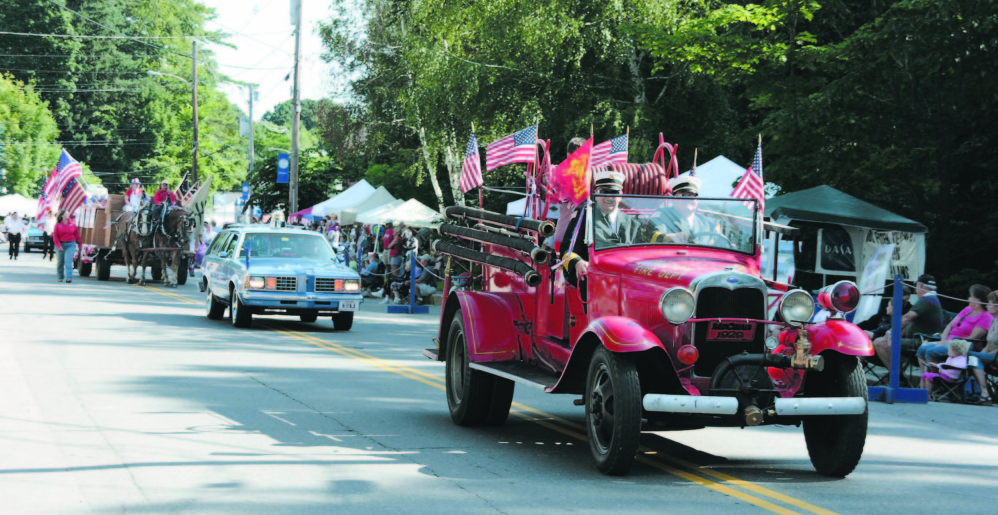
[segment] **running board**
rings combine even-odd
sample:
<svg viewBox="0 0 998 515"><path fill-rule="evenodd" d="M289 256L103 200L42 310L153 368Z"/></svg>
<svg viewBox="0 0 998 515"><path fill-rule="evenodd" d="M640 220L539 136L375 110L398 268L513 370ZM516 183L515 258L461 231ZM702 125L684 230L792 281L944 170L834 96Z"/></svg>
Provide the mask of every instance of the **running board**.
<svg viewBox="0 0 998 515"><path fill-rule="evenodd" d="M428 358L435 361L442 361L438 354L438 350L434 348L435 349L424 349L422 352L423 355Z"/></svg>
<svg viewBox="0 0 998 515"><path fill-rule="evenodd" d="M470 368L501 377L505 378L532 388L544 391L554 386L558 381L558 376L552 373L545 372L534 367L518 361L507 361L503 362L469 363Z"/></svg>

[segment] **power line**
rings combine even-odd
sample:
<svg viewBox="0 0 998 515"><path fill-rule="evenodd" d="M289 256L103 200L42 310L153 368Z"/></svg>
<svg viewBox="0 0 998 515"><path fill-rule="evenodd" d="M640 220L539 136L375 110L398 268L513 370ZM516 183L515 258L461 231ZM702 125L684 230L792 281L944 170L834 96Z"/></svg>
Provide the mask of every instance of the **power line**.
<svg viewBox="0 0 998 515"><path fill-rule="evenodd" d="M26 36L45 37L69 38L76 39L129 39L162 50L173 52L163 47L158 47L139 40L141 39L189 39L198 38L202 36L139 36L117 35L113 36L107 35L83 35L61 34L39 33L28 33L18 32L0 31L2 35ZM190 56L182 54L177 54L189 58Z"/></svg>

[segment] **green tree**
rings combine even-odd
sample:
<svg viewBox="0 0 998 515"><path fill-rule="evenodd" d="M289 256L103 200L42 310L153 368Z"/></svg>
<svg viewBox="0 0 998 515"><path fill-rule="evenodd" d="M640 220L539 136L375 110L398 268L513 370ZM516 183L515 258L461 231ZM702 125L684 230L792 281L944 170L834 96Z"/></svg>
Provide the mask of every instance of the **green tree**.
<svg viewBox="0 0 998 515"><path fill-rule="evenodd" d="M12 193L16 192L29 197L37 196L48 172L58 159L59 151L54 142L58 135L58 128L48 106L32 88L8 77L0 76L0 168L4 169L4 174L0 181L0 185Z"/></svg>

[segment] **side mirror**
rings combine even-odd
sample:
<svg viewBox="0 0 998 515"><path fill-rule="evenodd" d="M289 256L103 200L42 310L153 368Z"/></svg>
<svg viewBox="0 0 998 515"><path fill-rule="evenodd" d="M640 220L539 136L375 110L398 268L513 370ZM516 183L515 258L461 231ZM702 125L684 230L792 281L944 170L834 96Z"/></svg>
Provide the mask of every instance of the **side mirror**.
<svg viewBox="0 0 998 515"><path fill-rule="evenodd" d="M228 252L224 251L222 251L219 253L219 257L224 259L228 257Z"/></svg>

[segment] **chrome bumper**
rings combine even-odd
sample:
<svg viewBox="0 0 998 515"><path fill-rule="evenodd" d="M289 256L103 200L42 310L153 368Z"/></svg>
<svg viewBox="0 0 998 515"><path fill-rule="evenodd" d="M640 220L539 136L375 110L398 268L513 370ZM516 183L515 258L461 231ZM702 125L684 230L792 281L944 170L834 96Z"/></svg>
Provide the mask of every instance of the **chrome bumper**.
<svg viewBox="0 0 998 515"><path fill-rule="evenodd" d="M655 412L725 415L735 415L738 411L738 400L734 397L645 394L642 403L645 410ZM847 415L857 415L865 413L867 408L867 400L861 397L824 397L822 398L779 398L775 400L775 415L782 416Z"/></svg>

